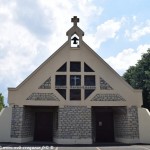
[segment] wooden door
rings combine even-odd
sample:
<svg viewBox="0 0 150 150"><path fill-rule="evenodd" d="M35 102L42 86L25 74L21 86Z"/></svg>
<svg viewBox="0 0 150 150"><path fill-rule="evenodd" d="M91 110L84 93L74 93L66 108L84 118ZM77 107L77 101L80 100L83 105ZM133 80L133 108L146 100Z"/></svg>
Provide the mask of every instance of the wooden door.
<svg viewBox="0 0 150 150"><path fill-rule="evenodd" d="M113 142L114 140L114 133L113 118L113 113L111 112L96 112L95 116L96 122L96 142Z"/></svg>
<svg viewBox="0 0 150 150"><path fill-rule="evenodd" d="M51 112L36 112L35 117L35 125L34 136L34 140L39 141L52 141L53 135L53 113Z"/></svg>

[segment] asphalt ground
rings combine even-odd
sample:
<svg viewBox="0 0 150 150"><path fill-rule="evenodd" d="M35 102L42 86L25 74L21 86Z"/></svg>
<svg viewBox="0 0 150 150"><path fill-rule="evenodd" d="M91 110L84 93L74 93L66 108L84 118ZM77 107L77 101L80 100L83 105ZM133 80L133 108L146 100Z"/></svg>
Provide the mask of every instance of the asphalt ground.
<svg viewBox="0 0 150 150"><path fill-rule="evenodd" d="M143 145L145 144L139 145L141 144L135 145L127 145L119 143L100 144L88 145L58 145L53 143L49 144L51 143L27 143L23 144L7 143L0 143L0 150L150 150L150 145Z"/></svg>

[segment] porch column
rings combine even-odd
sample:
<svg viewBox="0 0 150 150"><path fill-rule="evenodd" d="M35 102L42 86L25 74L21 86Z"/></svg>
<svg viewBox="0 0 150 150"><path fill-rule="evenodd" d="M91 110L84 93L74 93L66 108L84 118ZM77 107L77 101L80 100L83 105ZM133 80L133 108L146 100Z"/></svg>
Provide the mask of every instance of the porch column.
<svg viewBox="0 0 150 150"><path fill-rule="evenodd" d="M30 109L28 108L20 107L16 105L15 104L12 108L12 112L11 129L11 142L20 143L28 142L33 140L33 119L34 121L33 115Z"/></svg>
<svg viewBox="0 0 150 150"><path fill-rule="evenodd" d="M59 144L91 144L92 142L92 130L91 113L91 108L87 108L86 106L64 106L64 108L59 108L58 111L58 126L57 135L54 139L55 142Z"/></svg>
<svg viewBox="0 0 150 150"><path fill-rule="evenodd" d="M139 143L139 129L138 114L138 110L136 106L132 106L130 107L118 108L115 110L114 117L114 125L115 135L115 139L117 142L130 143Z"/></svg>

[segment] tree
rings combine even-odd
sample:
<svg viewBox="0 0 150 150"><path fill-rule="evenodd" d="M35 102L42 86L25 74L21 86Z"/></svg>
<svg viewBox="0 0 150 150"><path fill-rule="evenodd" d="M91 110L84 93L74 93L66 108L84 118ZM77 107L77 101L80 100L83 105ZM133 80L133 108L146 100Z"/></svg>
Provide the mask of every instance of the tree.
<svg viewBox="0 0 150 150"><path fill-rule="evenodd" d="M0 112L4 106L4 97L0 92Z"/></svg>
<svg viewBox="0 0 150 150"><path fill-rule="evenodd" d="M138 89L142 89L143 91L143 107L150 109L150 48L149 50L148 48L147 53L143 54L141 60L139 60L135 66L131 66L124 74L123 76L124 78L133 88Z"/></svg>

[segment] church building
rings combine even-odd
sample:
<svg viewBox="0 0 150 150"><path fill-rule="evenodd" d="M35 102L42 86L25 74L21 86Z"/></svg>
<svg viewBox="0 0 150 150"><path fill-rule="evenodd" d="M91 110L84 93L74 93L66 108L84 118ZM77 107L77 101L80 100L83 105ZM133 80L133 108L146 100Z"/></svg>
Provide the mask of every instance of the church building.
<svg viewBox="0 0 150 150"><path fill-rule="evenodd" d="M78 27L79 18L75 15L71 20L73 25L66 33L68 40L53 54L44 62L29 76L20 84L15 88L8 88L8 102L11 109L10 114L10 138L10 142L23 143L33 141L45 141L54 142L60 144L88 144L104 142L140 143L139 114L137 109L141 108L142 103L142 90L135 90L121 77L97 54L83 41L84 32Z"/></svg>

